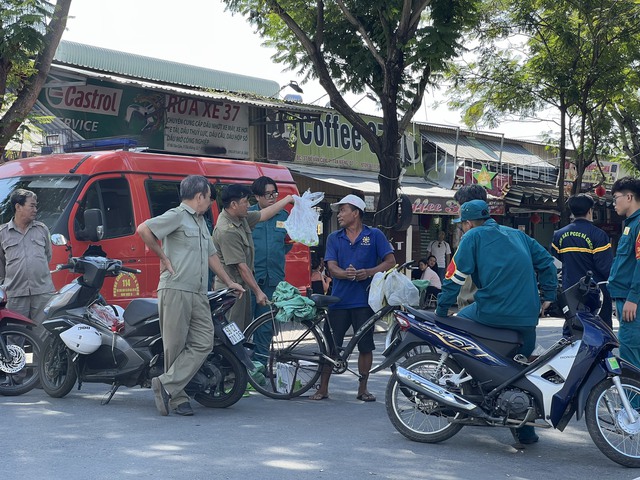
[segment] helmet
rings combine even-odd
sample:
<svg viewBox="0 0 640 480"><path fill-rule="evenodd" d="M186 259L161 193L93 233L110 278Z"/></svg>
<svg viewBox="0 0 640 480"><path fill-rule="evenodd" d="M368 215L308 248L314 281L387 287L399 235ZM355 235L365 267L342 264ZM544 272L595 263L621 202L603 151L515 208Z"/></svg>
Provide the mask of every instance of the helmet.
<svg viewBox="0 0 640 480"><path fill-rule="evenodd" d="M60 337L67 347L75 352L88 355L96 351L102 343L102 338L100 332L93 327L82 324L77 324L60 334Z"/></svg>

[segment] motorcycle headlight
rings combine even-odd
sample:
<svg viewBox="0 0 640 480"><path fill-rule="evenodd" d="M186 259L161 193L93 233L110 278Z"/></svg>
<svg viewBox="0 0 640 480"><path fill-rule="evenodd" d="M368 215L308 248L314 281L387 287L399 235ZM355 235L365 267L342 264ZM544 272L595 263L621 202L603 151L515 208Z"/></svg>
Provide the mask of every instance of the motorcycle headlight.
<svg viewBox="0 0 640 480"><path fill-rule="evenodd" d="M4 288L5 287L0 286L0 305L4 306L6 304L7 300L7 296L6 291Z"/></svg>

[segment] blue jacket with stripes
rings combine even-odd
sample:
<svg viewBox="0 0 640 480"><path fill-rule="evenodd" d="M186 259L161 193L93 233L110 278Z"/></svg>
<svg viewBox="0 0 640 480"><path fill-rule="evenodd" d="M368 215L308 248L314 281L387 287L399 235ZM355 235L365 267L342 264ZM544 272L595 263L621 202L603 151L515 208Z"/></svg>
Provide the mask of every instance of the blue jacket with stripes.
<svg viewBox="0 0 640 480"><path fill-rule="evenodd" d="M613 252L609 237L606 232L597 227L590 221L584 218L576 218L573 222L554 233L551 249L552 254L562 262L563 290L577 283L588 271L593 272L595 281L600 282L608 279L613 259Z"/></svg>

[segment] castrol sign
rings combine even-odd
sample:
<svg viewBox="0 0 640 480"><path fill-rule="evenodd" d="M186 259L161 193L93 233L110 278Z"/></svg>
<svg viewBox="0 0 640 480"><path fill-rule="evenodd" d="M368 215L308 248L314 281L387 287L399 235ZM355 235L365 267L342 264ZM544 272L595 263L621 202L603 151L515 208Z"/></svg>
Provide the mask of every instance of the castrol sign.
<svg viewBox="0 0 640 480"><path fill-rule="evenodd" d="M122 90L92 85L74 85L62 87L51 87L46 90L47 101L52 106L62 110L71 110L75 111L88 112L105 115L118 116L122 94Z"/></svg>

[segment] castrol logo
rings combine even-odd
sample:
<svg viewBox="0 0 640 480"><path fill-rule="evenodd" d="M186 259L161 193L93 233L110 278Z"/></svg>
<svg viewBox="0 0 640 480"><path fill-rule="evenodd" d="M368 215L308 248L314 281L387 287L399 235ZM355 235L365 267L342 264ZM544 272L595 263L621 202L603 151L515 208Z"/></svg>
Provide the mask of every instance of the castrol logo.
<svg viewBox="0 0 640 480"><path fill-rule="evenodd" d="M46 89L46 98L50 105L60 109L94 113L115 116L119 114L120 105L122 97L122 90L92 85L73 85L62 87L51 87Z"/></svg>

